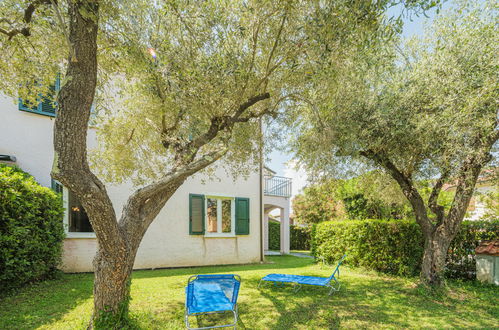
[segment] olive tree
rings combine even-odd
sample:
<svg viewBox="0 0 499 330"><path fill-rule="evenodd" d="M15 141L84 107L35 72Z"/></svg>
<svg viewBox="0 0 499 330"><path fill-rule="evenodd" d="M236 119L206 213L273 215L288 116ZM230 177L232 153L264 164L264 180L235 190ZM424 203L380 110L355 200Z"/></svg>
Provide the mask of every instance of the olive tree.
<svg viewBox="0 0 499 330"><path fill-rule="evenodd" d="M301 120L294 126L300 133L293 146L303 164L316 173L325 174L359 164L372 168L381 168L397 182L413 209L417 222L421 227L425 241L421 279L432 286L441 284L448 247L455 236L464 217L478 177L483 167L492 160L499 136L497 72L499 46L497 28L497 7L492 1L478 4L462 3L437 18L422 38L414 38L401 46L396 42L385 42L353 55L350 66L344 66L340 74L331 75L325 67L324 75L319 77L310 96L312 106L303 109L295 116ZM455 183L457 188L450 206L446 209L442 203L442 188L445 183ZM427 200L415 183L423 179L431 180L433 186Z"/></svg>
<svg viewBox="0 0 499 330"><path fill-rule="evenodd" d="M258 119L266 115L276 115L283 104L298 96L310 77L311 55L320 54L308 37L310 32L328 28L327 37L336 44L327 52L336 53L346 41L356 40L357 31L365 36L372 26L377 26L380 6L370 5L370 1L351 2L321 1L172 1L49 0L5 0L0 5L0 52L1 91L9 95L22 97L26 102L39 102L38 95L49 97L49 87L56 75L60 75L61 89L54 99L58 106L54 129L54 158L52 176L77 195L87 212L98 241L98 251L94 261L94 319L100 320L104 312L120 322L126 319L130 292L129 283L136 252L147 229L168 200L188 177L223 158L243 164L252 158L259 142ZM129 180L138 187L131 195L118 218L106 189L105 181L123 182ZM93 105L100 110L96 123L101 144L96 159L98 172L90 165L86 140Z"/></svg>

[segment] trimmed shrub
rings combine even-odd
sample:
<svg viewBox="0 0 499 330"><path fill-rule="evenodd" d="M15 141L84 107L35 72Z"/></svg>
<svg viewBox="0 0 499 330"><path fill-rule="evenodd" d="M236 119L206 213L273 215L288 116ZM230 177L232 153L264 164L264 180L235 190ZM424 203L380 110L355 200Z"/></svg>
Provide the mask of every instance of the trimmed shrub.
<svg viewBox="0 0 499 330"><path fill-rule="evenodd" d="M269 247L268 245L269 250L280 250L280 223L275 222L273 221L269 221L268 223Z"/></svg>
<svg viewBox="0 0 499 330"><path fill-rule="evenodd" d="M413 221L405 220L390 221L386 220L348 221L333 221L317 224L312 230L312 252L315 257L331 263L337 260L346 252L348 255L347 262L352 265L392 274L408 276L416 275L420 272L423 253L424 240L419 225ZM499 238L499 221L487 222L463 222L457 235L451 244L446 264L447 276L465 278L475 278L475 261L474 250L481 239L492 239Z"/></svg>
<svg viewBox="0 0 499 330"><path fill-rule="evenodd" d="M13 288L19 287L29 282L45 279L54 274L61 259L62 247L62 242L64 238L63 219L63 209L60 197L50 189L39 185L34 178L19 168L0 164L0 286L6 291Z"/></svg>
<svg viewBox="0 0 499 330"><path fill-rule="evenodd" d="M310 250L311 228L309 227L303 227L291 225L290 228L290 249L295 250ZM271 221L269 221L269 226L268 230L269 238L269 250L280 250L280 223Z"/></svg>
<svg viewBox="0 0 499 330"><path fill-rule="evenodd" d="M312 253L315 257L331 263L339 259L346 251L348 255L347 262L352 265L398 275L416 275L420 272L423 253L424 240L419 225L413 221L390 221L384 220L356 221L349 220L345 221L330 221L315 225L312 231ZM493 221L466 221L462 223L458 233L450 245L446 262L446 276L456 278L473 279L476 275L475 249L481 240L490 240L499 238L499 220Z"/></svg>
<svg viewBox="0 0 499 330"><path fill-rule="evenodd" d="M413 275L418 274L423 253L423 239L418 224L412 221L362 220L348 220L346 221L336 221L324 222L316 225L313 241L314 246L313 250L314 256L320 258L329 263L339 260L344 253L348 253L348 263L355 266L359 266L383 272L401 275Z"/></svg>
<svg viewBox="0 0 499 330"><path fill-rule="evenodd" d="M311 227L304 227L292 225L290 227L290 249L295 250L310 250L311 231Z"/></svg>
<svg viewBox="0 0 499 330"><path fill-rule="evenodd" d="M476 271L475 248L479 245L480 241L498 239L499 237L499 219L495 220L487 221L464 221L458 233L452 242L447 255L446 265L447 271L447 276L453 278L475 279L476 275Z"/></svg>

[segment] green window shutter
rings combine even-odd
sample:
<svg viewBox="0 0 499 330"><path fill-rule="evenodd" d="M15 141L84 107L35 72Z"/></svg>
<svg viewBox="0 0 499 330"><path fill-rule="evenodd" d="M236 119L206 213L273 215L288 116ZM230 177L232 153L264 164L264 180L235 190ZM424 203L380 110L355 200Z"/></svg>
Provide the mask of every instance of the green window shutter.
<svg viewBox="0 0 499 330"><path fill-rule="evenodd" d="M249 198L235 198L235 214L236 226L235 231L237 235L249 235L249 221L250 217L249 208L250 203Z"/></svg>
<svg viewBox="0 0 499 330"><path fill-rule="evenodd" d="M204 195L194 194L189 194L189 234L194 235L203 235L204 233L205 212L204 201Z"/></svg>

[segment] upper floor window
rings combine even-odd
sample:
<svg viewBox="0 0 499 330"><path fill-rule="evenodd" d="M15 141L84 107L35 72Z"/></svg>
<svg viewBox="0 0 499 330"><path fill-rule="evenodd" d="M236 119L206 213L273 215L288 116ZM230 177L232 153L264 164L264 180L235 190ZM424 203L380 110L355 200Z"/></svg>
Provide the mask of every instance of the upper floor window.
<svg viewBox="0 0 499 330"><path fill-rule="evenodd" d="M55 117L57 109L57 104L54 99L57 93L60 89L60 79L61 78L57 77L53 85L50 86L49 91L49 95L39 95L37 99L38 103L36 104L29 102L19 98L19 110L35 113L48 116Z"/></svg>

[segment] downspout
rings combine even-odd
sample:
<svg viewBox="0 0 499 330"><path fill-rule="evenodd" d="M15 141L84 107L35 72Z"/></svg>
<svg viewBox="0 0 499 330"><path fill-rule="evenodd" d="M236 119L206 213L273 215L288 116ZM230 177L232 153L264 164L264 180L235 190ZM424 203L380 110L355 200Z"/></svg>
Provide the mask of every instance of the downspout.
<svg viewBox="0 0 499 330"><path fill-rule="evenodd" d="M263 136L263 128L262 119L260 116L259 121L260 144L259 149L259 185L260 219L260 261L264 263L264 235L263 214L263 145L264 141Z"/></svg>

